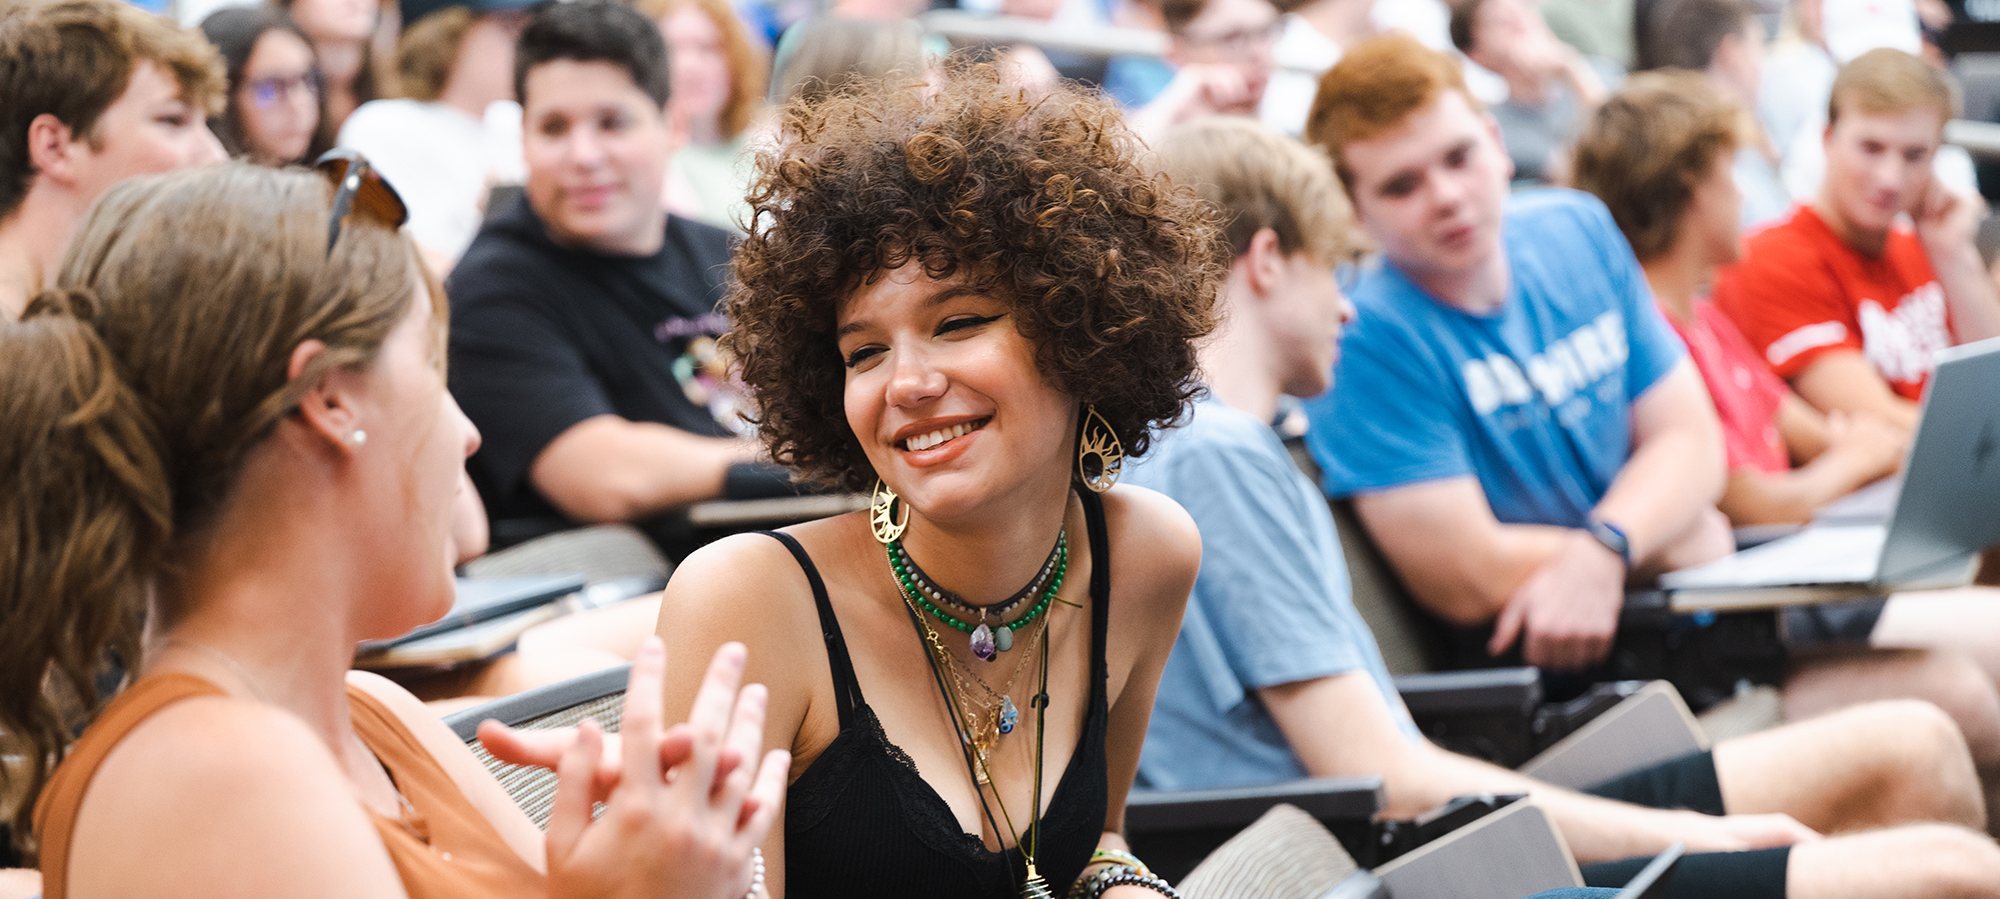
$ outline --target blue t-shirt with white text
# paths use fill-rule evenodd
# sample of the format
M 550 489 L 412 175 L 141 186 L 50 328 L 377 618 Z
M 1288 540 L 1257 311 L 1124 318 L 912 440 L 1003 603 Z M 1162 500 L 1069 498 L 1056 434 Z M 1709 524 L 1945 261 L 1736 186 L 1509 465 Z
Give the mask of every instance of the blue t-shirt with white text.
M 1486 315 L 1466 312 L 1431 296 L 1385 261 L 1365 270 L 1353 294 L 1358 317 L 1344 338 L 1332 390 L 1308 403 L 1308 446 L 1324 471 L 1324 489 L 1335 497 L 1377 492 L 1413 483 L 1471 475 L 1477 478 L 1498 521 L 1576 527 L 1584 523 L 1630 455 L 1631 403 L 1680 362 L 1685 351 L 1657 309 L 1632 250 L 1600 201 L 1582 192 L 1549 188 L 1517 194 L 1508 201 L 1502 236 L 1510 272 L 1510 293 L 1500 308 Z

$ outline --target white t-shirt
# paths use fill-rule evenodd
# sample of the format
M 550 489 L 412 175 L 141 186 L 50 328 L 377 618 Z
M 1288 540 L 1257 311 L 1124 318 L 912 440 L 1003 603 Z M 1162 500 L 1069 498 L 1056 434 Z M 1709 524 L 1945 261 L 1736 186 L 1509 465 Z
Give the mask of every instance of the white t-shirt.
M 1259 107 L 1259 119 L 1265 124 L 1288 135 L 1301 136 L 1321 75 L 1337 63 L 1343 54 L 1342 47 L 1295 13 L 1284 16 L 1284 28 L 1273 47 L 1274 70 Z M 1452 53 L 1448 35 L 1449 10 L 1440 0 L 1376 0 L 1370 11 L 1371 22 L 1378 32 L 1405 31 L 1433 49 Z
M 1297 136 L 1302 133 L 1322 73 L 1337 63 L 1343 52 L 1339 44 L 1297 15 L 1289 14 L 1284 17 L 1283 31 L 1273 47 L 1274 70 L 1268 82 L 1259 109 L 1259 118 L 1267 125 L 1287 135 Z
M 393 99 L 366 102 L 349 117 L 339 132 L 338 145 L 362 152 L 404 200 L 410 211 L 409 229 L 413 237 L 427 249 L 455 260 L 468 246 L 483 221 L 485 195 L 493 185 L 521 183 L 526 177 L 522 152 L 522 111 L 512 100 L 492 103 L 481 120 L 443 102 Z

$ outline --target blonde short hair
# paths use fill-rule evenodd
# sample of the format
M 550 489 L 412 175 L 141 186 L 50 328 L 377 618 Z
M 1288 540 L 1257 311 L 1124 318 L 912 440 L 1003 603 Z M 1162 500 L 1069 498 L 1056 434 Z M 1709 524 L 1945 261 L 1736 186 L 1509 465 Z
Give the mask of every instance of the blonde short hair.
M 1916 56 L 1891 48 L 1878 48 L 1853 59 L 1839 70 L 1830 93 L 1827 124 L 1831 129 L 1845 108 L 1864 114 L 1900 113 L 1923 108 L 1938 110 L 1941 123 L 1960 115 L 1962 103 L 1958 86 L 1948 73 Z
M 1235 117 L 1210 117 L 1174 126 L 1156 142 L 1156 163 L 1176 182 L 1191 188 L 1215 208 L 1226 239 L 1235 257 L 1245 254 L 1255 233 L 1267 228 L 1275 232 L 1281 251 L 1288 255 L 1302 252 L 1329 266 L 1357 258 L 1367 247 L 1354 225 L 1352 208 L 1325 155 L 1252 120 Z

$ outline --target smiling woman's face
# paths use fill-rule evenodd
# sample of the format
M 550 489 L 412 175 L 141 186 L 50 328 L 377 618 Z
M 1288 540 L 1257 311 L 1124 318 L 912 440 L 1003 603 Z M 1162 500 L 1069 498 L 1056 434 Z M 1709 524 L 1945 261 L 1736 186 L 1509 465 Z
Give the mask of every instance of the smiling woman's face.
M 936 281 L 911 264 L 883 273 L 851 294 L 838 312 L 838 347 L 847 372 L 843 399 L 847 422 L 881 479 L 929 519 L 940 521 L 966 516 L 1031 484 L 1046 488 L 1052 478 L 1067 484 L 1077 402 L 1046 381 L 1037 364 L 1035 345 L 1017 330 L 1010 304 L 1002 298 L 967 287 L 962 277 Z

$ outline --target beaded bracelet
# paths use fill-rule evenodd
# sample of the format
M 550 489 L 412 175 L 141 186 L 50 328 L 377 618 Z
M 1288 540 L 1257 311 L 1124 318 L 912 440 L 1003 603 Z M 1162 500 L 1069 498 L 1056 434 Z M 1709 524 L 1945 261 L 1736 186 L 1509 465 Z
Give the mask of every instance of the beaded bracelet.
M 752 882 L 750 887 L 746 894 L 745 899 L 758 899 L 762 896 L 766 881 L 766 864 L 760 847 L 753 847 L 751 862 Z
M 1180 894 L 1163 879 L 1134 872 L 1117 875 L 1103 880 L 1098 895 L 1116 886 L 1127 885 L 1139 886 L 1152 890 L 1170 899 L 1181 899 Z
M 1125 864 L 1111 863 L 1105 867 L 1081 876 L 1075 881 L 1066 895 L 1066 899 L 1098 899 L 1106 888 L 1102 883 L 1111 877 L 1127 874 L 1137 874 L 1137 869 Z M 1100 862 L 1093 860 L 1093 864 Z
M 1100 848 L 1094 850 L 1090 858 L 1090 863 L 1107 862 L 1113 862 L 1131 867 L 1141 874 L 1149 877 L 1154 875 L 1145 864 L 1133 854 L 1122 850 Z

